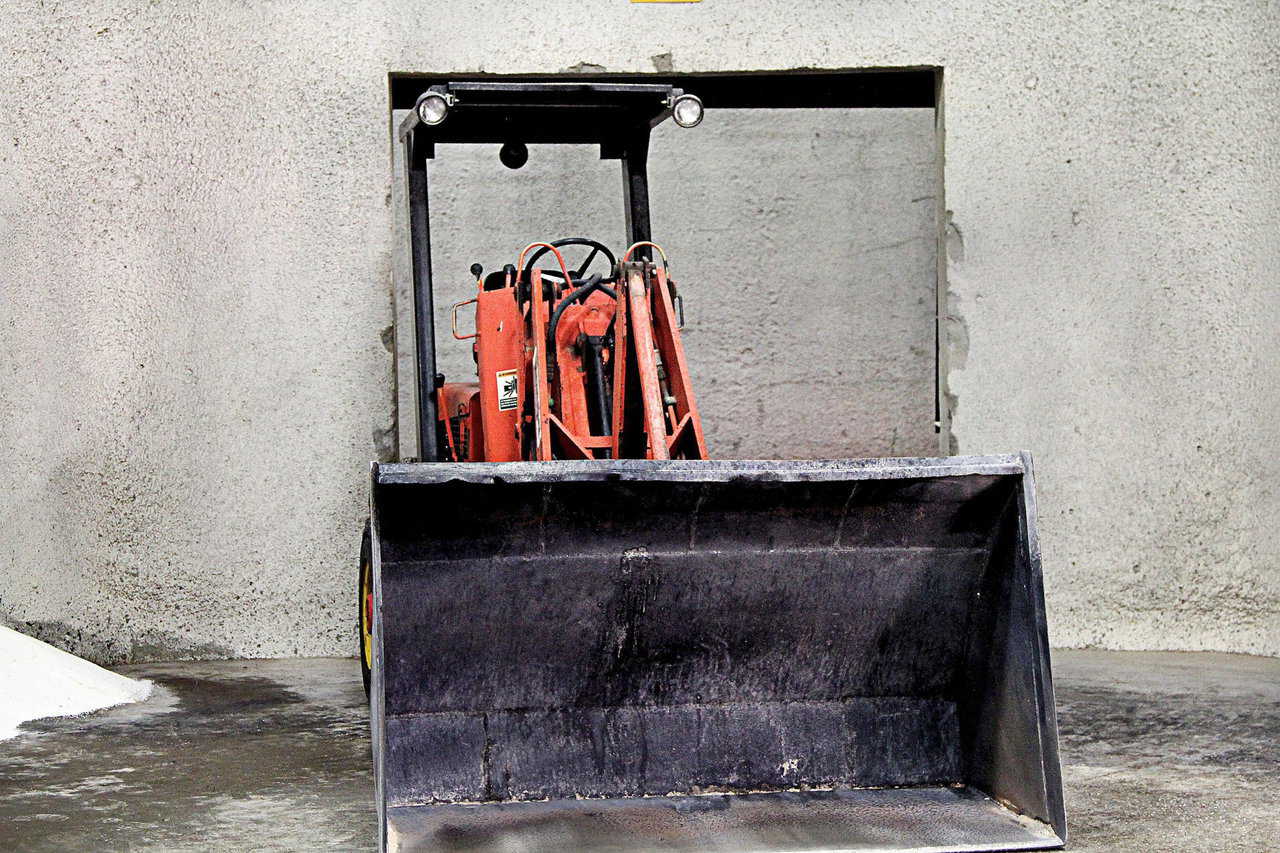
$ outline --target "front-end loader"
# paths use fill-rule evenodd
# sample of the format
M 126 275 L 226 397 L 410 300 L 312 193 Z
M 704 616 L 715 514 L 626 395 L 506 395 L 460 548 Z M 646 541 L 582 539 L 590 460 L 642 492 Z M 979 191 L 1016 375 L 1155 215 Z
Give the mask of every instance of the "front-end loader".
M 381 850 L 642 851 L 1028 850 L 1061 847 L 1066 833 L 1029 456 L 800 461 L 710 460 L 680 335 L 684 297 L 650 232 L 646 167 L 650 129 L 668 118 L 690 127 L 703 117 L 698 98 L 665 84 L 453 82 L 429 87 L 399 129 L 406 157 L 413 278 L 420 461 L 375 464 L 359 584 L 360 652 L 369 686 Z M 437 374 L 426 174 L 437 143 L 499 143 L 507 166 L 523 165 L 527 143 L 589 143 L 622 163 L 628 242 L 613 249 L 593 237 L 535 238 L 508 264 L 487 272 L 474 265 L 475 296 L 453 307 L 453 337 L 471 341 L 478 373 L 471 381 L 447 382 Z

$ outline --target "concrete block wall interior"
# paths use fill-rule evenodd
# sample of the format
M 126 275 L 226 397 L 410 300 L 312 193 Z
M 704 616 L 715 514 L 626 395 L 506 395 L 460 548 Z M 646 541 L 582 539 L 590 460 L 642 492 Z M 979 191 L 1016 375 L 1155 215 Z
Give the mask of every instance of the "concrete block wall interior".
M 688 304 L 685 340 L 713 453 L 720 458 L 809 458 L 937 455 L 949 451 L 948 421 L 941 407 L 945 348 L 938 347 L 943 210 L 939 68 L 768 74 L 576 76 L 572 79 L 671 83 L 701 97 L 708 119 L 690 131 L 666 122 L 655 130 L 649 158 L 653 234 L 668 250 Z M 437 330 L 449 328 L 449 305 L 469 297 L 475 285 L 467 270 L 476 261 L 492 269 L 510 261 L 525 242 L 582 233 L 620 242 L 623 231 L 619 161 L 602 159 L 594 146 L 531 146 L 528 164 L 514 173 L 499 163 L 498 145 L 439 145 L 429 166 Z M 391 148 L 396 226 L 395 286 L 397 330 L 413 329 L 402 153 L 396 142 Z M 397 332 L 398 456 L 417 458 L 411 332 Z M 391 134 L 422 91 L 440 82 L 511 79 L 493 76 L 391 74 Z M 474 374 L 470 347 L 437 332 L 438 369 L 453 380 Z

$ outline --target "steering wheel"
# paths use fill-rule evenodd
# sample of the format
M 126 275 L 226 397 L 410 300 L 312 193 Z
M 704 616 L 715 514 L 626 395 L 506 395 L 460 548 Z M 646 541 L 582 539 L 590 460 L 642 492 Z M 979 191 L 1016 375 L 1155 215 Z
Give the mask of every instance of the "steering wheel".
M 551 242 L 551 245 L 557 248 L 573 245 L 589 246 L 591 250 L 579 267 L 570 267 L 570 274 L 582 278 L 598 254 L 603 254 L 608 262 L 608 269 L 602 281 L 611 280 L 612 271 L 617 261 L 612 252 L 603 243 L 583 237 L 570 237 Z M 531 271 L 536 261 L 550 250 L 543 246 L 535 250 L 527 259 L 525 268 L 521 273 L 520 281 L 529 281 Z M 562 272 L 557 268 L 544 270 L 542 275 L 563 278 Z

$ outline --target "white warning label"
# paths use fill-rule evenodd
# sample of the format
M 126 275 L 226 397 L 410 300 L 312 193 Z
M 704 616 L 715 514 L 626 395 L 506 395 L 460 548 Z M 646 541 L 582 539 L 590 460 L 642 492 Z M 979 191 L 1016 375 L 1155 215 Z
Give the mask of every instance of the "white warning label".
M 497 401 L 499 411 L 515 410 L 518 406 L 518 370 L 507 370 L 496 372 L 497 386 Z

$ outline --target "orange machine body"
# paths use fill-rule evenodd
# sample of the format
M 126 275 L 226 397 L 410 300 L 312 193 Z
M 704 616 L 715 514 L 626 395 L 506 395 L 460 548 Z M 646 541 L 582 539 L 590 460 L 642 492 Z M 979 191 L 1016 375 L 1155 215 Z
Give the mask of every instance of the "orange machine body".
M 708 458 L 680 334 L 675 287 L 664 266 L 640 260 L 620 264 L 609 287 L 597 289 L 580 299 L 570 299 L 573 288 L 533 267 L 525 284 L 508 271 L 504 286 L 488 289 L 479 281 L 477 297 L 455 305 L 454 337 L 473 340 L 477 381 L 444 383 L 437 391 L 437 408 L 449 457 L 456 461 L 495 461 L 627 458 Z M 475 304 L 475 332 L 464 336 L 457 333 L 456 311 L 469 304 Z M 554 321 L 554 337 L 547 331 Z

